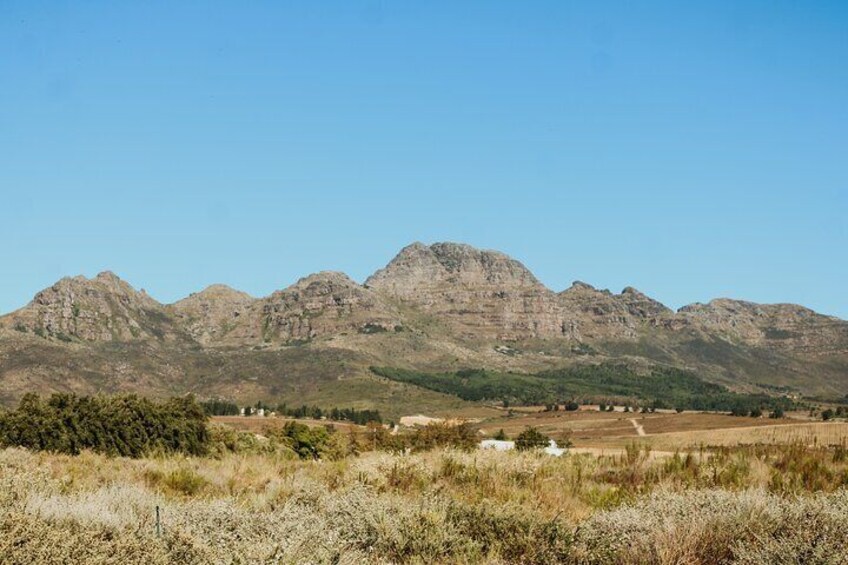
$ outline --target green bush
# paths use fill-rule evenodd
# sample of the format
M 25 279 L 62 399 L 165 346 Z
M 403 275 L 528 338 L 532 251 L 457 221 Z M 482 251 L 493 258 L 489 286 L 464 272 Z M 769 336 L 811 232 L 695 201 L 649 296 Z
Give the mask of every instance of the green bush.
M 326 454 L 331 446 L 331 433 L 336 433 L 325 427 L 321 426 L 311 427 L 295 421 L 289 421 L 282 428 L 272 429 L 266 431 L 272 441 L 280 442 L 291 449 L 300 459 L 319 459 Z
M 417 451 L 424 451 L 440 447 L 453 447 L 459 449 L 468 450 L 477 446 L 478 440 L 472 427 L 468 424 L 464 423 L 457 425 L 452 425 L 438 422 L 430 424 L 415 431 L 410 438 L 410 447 Z
M 516 449 L 521 450 L 525 450 L 541 448 L 548 446 L 550 441 L 549 437 L 539 432 L 537 428 L 529 426 L 517 436 L 515 442 Z
M 0 446 L 16 446 L 69 454 L 78 454 L 81 450 L 87 449 L 115 456 L 140 457 L 152 452 L 180 452 L 193 455 L 200 455 L 206 452 L 208 437 L 204 409 L 192 397 L 174 398 L 160 404 L 134 395 L 108 397 L 78 397 L 72 394 L 54 394 L 45 402 L 36 394 L 26 394 L 16 410 L 0 415 Z
M 181 467 L 167 474 L 162 481 L 164 485 L 175 492 L 188 496 L 196 495 L 207 483 L 206 479 L 199 475 L 191 469 L 185 467 Z

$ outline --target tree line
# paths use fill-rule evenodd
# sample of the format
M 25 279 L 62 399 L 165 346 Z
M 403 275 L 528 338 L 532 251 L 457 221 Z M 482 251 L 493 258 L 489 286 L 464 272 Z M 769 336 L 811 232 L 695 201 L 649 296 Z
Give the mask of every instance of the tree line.
M 193 455 L 203 455 L 206 451 L 208 438 L 207 417 L 203 407 L 191 397 L 181 397 L 159 402 L 133 395 L 81 397 L 73 394 L 57 393 L 44 400 L 32 392 L 24 396 L 15 410 L 0 414 L 0 447 L 15 446 L 75 455 L 86 449 L 110 455 L 138 458 L 154 452 L 177 452 Z
M 339 408 L 335 407 L 328 409 L 315 406 L 289 406 L 285 403 L 280 403 L 276 405 L 267 404 L 260 401 L 254 404 L 240 407 L 235 402 L 218 399 L 213 399 L 202 402 L 201 404 L 206 413 L 211 416 L 230 416 L 242 414 L 242 409 L 245 415 L 257 414 L 262 409 L 264 413 L 273 412 L 279 415 L 302 419 L 307 418 L 319 420 L 325 418 L 336 421 L 348 421 L 360 425 L 365 425 L 371 422 L 382 423 L 382 416 L 378 410 L 359 410 L 352 408 Z
M 637 371 L 623 363 L 603 363 L 595 365 L 581 365 L 531 374 L 493 371 L 482 369 L 466 369 L 450 373 L 432 373 L 389 367 L 371 367 L 372 372 L 385 378 L 456 396 L 464 400 L 499 402 L 505 406 L 516 405 L 530 405 L 571 406 L 574 410 L 578 404 L 614 404 L 653 409 L 680 409 L 745 413 L 763 409 L 784 410 L 794 409 L 798 405 L 790 398 L 759 393 L 747 394 L 734 392 L 721 385 L 705 381 L 689 371 L 668 367 L 654 367 L 648 371 Z

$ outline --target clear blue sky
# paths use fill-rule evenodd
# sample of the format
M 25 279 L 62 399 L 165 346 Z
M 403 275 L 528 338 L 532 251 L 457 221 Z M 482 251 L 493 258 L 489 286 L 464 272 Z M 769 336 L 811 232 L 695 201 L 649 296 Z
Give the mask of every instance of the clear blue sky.
M 109 269 L 166 303 L 218 281 L 262 296 L 318 269 L 342 270 L 361 281 L 409 242 L 460 241 L 504 251 L 523 261 L 545 284 L 558 291 L 578 279 L 617 291 L 631 284 L 673 307 L 723 296 L 766 302 L 796 302 L 848 319 L 848 3 L 844 2 L 301 2 L 53 2 L 0 0 L 0 312 L 17 308 L 60 277 Z

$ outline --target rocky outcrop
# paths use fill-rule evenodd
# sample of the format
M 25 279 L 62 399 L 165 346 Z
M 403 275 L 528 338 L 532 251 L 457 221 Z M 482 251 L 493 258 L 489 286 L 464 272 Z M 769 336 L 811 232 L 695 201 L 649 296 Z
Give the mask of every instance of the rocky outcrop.
M 216 284 L 175 303 L 168 308 L 175 317 L 178 323 L 196 340 L 205 345 L 209 345 L 225 338 L 231 331 L 237 327 L 245 314 L 249 313 L 256 300 L 248 294 L 231 288 L 225 285 Z
M 375 333 L 394 330 L 402 324 L 401 316 L 379 296 L 350 279 L 346 274 L 335 272 L 321 272 L 304 278 L 291 286 L 257 302 L 253 308 L 253 335 L 265 342 L 277 342 L 306 341 L 323 336 L 347 332 Z
M 833 317 L 822 315 L 801 306 L 789 304 L 779 304 L 767 305 L 729 299 L 717 299 L 705 304 L 697 303 L 682 307 L 674 321 L 676 327 L 694 327 L 709 334 L 750 346 L 758 346 L 780 351 L 818 355 L 848 352 L 848 322 Z
M 39 292 L 27 306 L 5 317 L 5 324 L 21 332 L 34 334 L 63 341 L 107 342 L 146 339 L 166 339 L 175 337 L 177 333 L 162 305 L 151 298 L 143 291 L 138 291 L 111 272 L 102 272 L 92 279 L 81 276 L 62 279 L 49 288 Z
M 672 311 L 663 305 L 631 287 L 625 288 L 621 294 L 614 294 L 607 290 L 599 290 L 586 283 L 576 281 L 570 288 L 560 293 L 559 298 L 564 310 L 574 323 L 576 335 L 582 340 L 612 340 L 621 339 L 630 340 L 638 338 L 638 328 L 648 325 L 657 325 L 661 319 L 674 314 Z
M 440 318 L 466 337 L 487 339 L 510 340 L 568 335 L 569 327 L 565 322 L 555 294 L 542 285 L 524 265 L 500 252 L 479 250 L 468 245 L 452 243 L 439 243 L 429 246 L 418 242 L 406 247 L 385 267 L 366 280 L 366 287 Z

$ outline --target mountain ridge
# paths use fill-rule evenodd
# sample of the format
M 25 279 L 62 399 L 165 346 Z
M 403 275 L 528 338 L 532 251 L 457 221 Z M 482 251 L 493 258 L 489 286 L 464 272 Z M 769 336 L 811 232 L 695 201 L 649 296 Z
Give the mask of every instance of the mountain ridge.
M 618 294 L 578 281 L 558 293 L 545 286 L 522 263 L 503 253 L 445 241 L 428 245 L 418 242 L 408 245 L 361 284 L 339 271 L 313 273 L 262 298 L 217 283 L 170 304 L 162 304 L 107 270 L 94 277 L 66 277 L 37 293 L 29 304 L 0 318 L 0 386 L 15 380 L 14 390 L 24 390 L 27 381 L 36 389 L 64 390 L 63 377 L 78 390 L 90 390 L 99 381 L 107 390 L 134 388 L 154 394 L 187 390 L 203 395 L 214 393 L 236 397 L 289 389 L 291 382 L 318 395 L 309 374 L 320 374 L 323 388 L 345 397 L 350 386 L 385 391 L 387 386 L 366 373 L 368 363 L 445 370 L 474 366 L 524 371 L 611 360 L 640 364 L 659 363 L 695 370 L 708 379 L 735 387 L 789 386 L 817 393 L 848 393 L 848 322 L 793 304 L 762 304 L 725 298 L 686 305 L 675 311 L 629 285 Z M 239 381 L 209 366 L 229 366 L 237 359 L 257 372 L 256 383 Z M 279 374 L 282 361 L 296 358 L 298 373 Z M 75 374 L 67 366 L 85 352 L 90 357 Z M 353 391 L 350 399 L 367 407 L 376 402 Z M 114 378 L 115 374 L 133 375 L 136 384 Z

